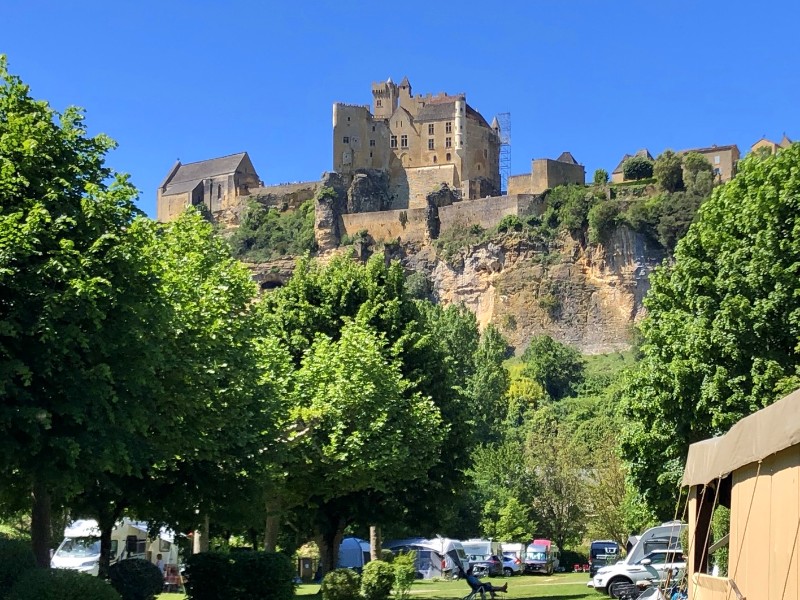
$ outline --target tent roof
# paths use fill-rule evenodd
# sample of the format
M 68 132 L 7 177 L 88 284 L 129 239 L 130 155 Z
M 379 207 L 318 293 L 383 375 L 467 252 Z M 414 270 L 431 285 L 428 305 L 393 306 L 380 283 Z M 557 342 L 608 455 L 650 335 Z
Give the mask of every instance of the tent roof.
M 800 444 L 800 388 L 777 402 L 746 417 L 738 422 L 724 435 L 704 440 L 690 445 L 682 482 L 684 486 L 706 484 L 741 467 L 758 461 L 787 448 Z

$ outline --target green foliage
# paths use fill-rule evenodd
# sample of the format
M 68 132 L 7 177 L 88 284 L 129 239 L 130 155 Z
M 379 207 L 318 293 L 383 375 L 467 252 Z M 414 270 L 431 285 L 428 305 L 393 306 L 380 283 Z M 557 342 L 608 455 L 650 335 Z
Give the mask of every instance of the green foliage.
M 558 400 L 571 394 L 583 380 L 584 363 L 578 352 L 569 346 L 561 343 L 546 335 L 533 336 L 521 359 L 525 364 L 525 375 L 540 383 L 554 400 Z
M 20 540 L 13 540 L 0 537 L 0 599 L 4 599 L 6 595 L 16 581 L 29 570 L 34 569 L 36 565 L 30 544 L 31 543 Z
M 684 184 L 682 174 L 682 157 L 670 150 L 665 150 L 662 154 L 658 156 L 653 166 L 653 175 L 656 179 L 658 187 L 661 191 L 674 192 L 683 188 Z
M 505 215 L 496 227 L 496 231 L 500 233 L 515 231 L 522 231 L 523 227 L 523 223 L 517 216 L 513 215 Z
M 54 569 L 33 569 L 23 574 L 10 591 L 7 600 L 121 600 L 120 596 L 108 582 L 90 575 L 70 570 Z
M 282 553 L 248 552 L 232 553 L 207 552 L 191 555 L 187 562 L 187 595 L 192 600 L 292 600 L 294 596 L 294 581 L 295 571 L 290 559 Z
M 257 202 L 250 203 L 238 227 L 229 239 L 234 257 L 251 262 L 261 262 L 288 255 L 300 255 L 317 250 L 314 232 L 314 199 L 302 203 L 296 210 L 283 211 L 265 206 Z
M 395 577 L 395 569 L 391 564 L 379 560 L 375 560 L 365 564 L 361 577 L 361 593 L 365 600 L 384 600 L 388 599 L 393 588 Z
M 156 565 L 144 559 L 129 559 L 119 561 L 109 567 L 109 580 L 112 586 L 120 595 L 123 600 L 152 600 L 163 591 L 164 583 L 164 576 Z
M 548 208 L 543 216 L 543 222 L 555 230 L 565 230 L 571 232 L 577 232 L 585 228 L 590 207 L 599 199 L 592 191 L 588 191 L 584 186 L 576 185 L 563 185 L 552 189 L 547 197 Z
M 561 303 L 558 297 L 553 294 L 546 294 L 541 296 L 537 299 L 537 303 L 540 308 L 548 314 L 551 319 L 555 319 L 561 307 Z
M 579 565 L 588 564 L 589 558 L 586 552 L 580 552 L 568 549 L 562 549 L 560 553 L 560 563 L 567 571 L 571 572 L 573 568 L 573 565 Z
M 606 243 L 619 225 L 620 207 L 619 203 L 615 201 L 609 200 L 595 204 L 589 211 L 588 216 L 589 231 L 588 236 L 590 243 Z
M 713 167 L 706 157 L 696 152 L 690 152 L 683 156 L 682 167 L 682 178 L 687 190 L 697 193 L 699 195 L 707 196 L 711 190 L 710 186 L 713 185 Z
M 381 556 L 380 560 L 386 563 L 392 564 L 391 563 L 393 562 L 394 558 L 394 553 L 390 550 L 386 549 L 382 549 L 381 552 Z
M 406 293 L 409 297 L 424 300 L 428 299 L 432 291 L 431 282 L 423 271 L 415 271 L 406 277 L 405 284 Z
M 713 537 L 711 543 L 720 541 L 724 536 L 729 534 L 730 530 L 730 509 L 720 505 L 716 505 L 712 519 L 711 526 Z M 729 554 L 730 544 L 717 549 L 713 555 L 713 564 L 719 567 L 719 576 L 724 577 L 728 576 Z M 683 547 L 688 548 L 688 545 Z
M 360 579 L 358 574 L 349 569 L 336 569 L 326 574 L 322 582 L 320 590 L 323 600 L 360 600 Z
M 593 175 L 593 185 L 605 185 L 609 180 L 609 176 L 608 172 L 604 169 L 596 169 Z
M 407 600 L 410 596 L 410 589 L 416 577 L 415 563 L 416 561 L 416 553 L 413 551 L 404 553 L 396 555 L 392 563 L 394 571 L 394 597 L 400 600 Z
M 623 444 L 624 457 L 631 463 L 631 478 L 660 516 L 672 516 L 683 464 L 690 443 L 725 432 L 738 420 L 775 400 L 783 381 L 796 376 L 800 360 L 796 343 L 800 336 L 800 291 L 795 269 L 800 262 L 800 225 L 797 220 L 800 198 L 800 147 L 793 147 L 763 161 L 753 157 L 743 160 L 737 177 L 715 191 L 711 199 L 701 206 L 698 218 L 677 246 L 674 265 L 662 267 L 651 276 L 651 288 L 645 302 L 649 316 L 641 323 L 643 357 L 636 371 L 627 379 L 624 395 L 629 421 Z
M 623 164 L 623 175 L 626 180 L 640 180 L 653 177 L 653 162 L 642 156 L 635 156 L 626 160 Z

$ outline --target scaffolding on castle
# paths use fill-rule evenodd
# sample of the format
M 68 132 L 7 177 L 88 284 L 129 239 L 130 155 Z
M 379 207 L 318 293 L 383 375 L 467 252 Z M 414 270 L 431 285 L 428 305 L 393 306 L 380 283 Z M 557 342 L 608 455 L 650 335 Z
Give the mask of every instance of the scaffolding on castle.
M 506 195 L 508 188 L 508 181 L 510 173 L 511 118 L 510 112 L 506 112 L 497 114 L 497 119 L 500 130 L 500 142 L 499 167 L 501 182 L 501 194 Z

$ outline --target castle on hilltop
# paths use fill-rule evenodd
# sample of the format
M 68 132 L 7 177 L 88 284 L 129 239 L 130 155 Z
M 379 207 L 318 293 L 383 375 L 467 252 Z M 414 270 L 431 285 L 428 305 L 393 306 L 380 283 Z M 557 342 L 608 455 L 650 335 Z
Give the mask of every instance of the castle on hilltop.
M 483 116 L 467 103 L 465 94 L 412 95 L 411 85 L 406 76 L 398 86 L 391 80 L 372 84 L 372 107 L 337 103 L 333 104 L 333 170 L 349 178 L 361 172 L 378 171 L 388 175 L 388 200 L 384 209 L 424 208 L 426 195 L 437 186 L 445 183 L 465 200 L 500 195 L 500 129 L 496 119 L 490 125 Z

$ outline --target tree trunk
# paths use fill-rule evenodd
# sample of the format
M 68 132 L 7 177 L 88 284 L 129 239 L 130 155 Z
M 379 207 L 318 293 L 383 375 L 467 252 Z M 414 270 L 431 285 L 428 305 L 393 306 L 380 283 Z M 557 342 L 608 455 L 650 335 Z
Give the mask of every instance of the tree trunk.
M 98 577 L 101 579 L 108 579 L 108 574 L 110 563 L 111 540 L 111 536 L 114 524 L 112 519 L 110 524 L 105 520 L 101 520 L 99 524 L 101 533 L 100 540 L 100 555 L 98 567 Z
M 370 527 L 370 556 L 371 560 L 381 560 L 382 544 L 381 531 L 380 526 L 374 525 Z
M 342 521 L 337 521 L 338 525 L 335 527 L 323 532 L 317 539 L 320 552 L 320 557 L 321 573 L 323 577 L 327 573 L 337 568 L 338 562 L 339 547 L 344 536 L 344 525 Z
M 280 509 L 280 499 L 276 498 L 267 499 L 266 508 L 265 539 L 264 547 L 266 552 L 276 552 L 277 538 L 279 529 Z
M 193 553 L 195 554 L 208 551 L 209 547 L 209 539 L 210 517 L 206 514 L 203 518 L 203 523 L 195 529 L 193 539 Z
M 31 538 L 34 556 L 38 567 L 49 568 L 50 564 L 50 549 L 51 541 L 50 537 L 51 517 L 51 500 L 49 492 L 43 482 L 36 477 L 33 482 L 32 495 Z

